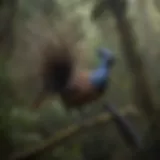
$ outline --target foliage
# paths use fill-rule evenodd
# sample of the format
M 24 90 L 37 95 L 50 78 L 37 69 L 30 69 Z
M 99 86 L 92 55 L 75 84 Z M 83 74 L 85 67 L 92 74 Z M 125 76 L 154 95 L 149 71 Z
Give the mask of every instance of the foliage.
M 1 55 L 0 60 L 0 122 L 0 158 L 4 159 L 13 152 L 18 151 L 24 151 L 36 144 L 38 145 L 44 140 L 52 135 L 60 129 L 76 122 L 85 114 L 89 116 L 93 116 L 101 111 L 101 102 L 91 105 L 85 107 L 82 114 L 77 111 L 69 112 L 64 109 L 58 97 L 52 102 L 49 101 L 44 104 L 43 108 L 35 112 L 29 109 L 29 105 L 35 95 L 38 91 L 41 83 L 37 76 L 41 59 L 39 52 L 48 39 L 52 38 L 56 41 L 56 32 L 61 33 L 64 39 L 69 42 L 71 48 L 74 52 L 77 58 L 77 67 L 82 68 L 94 68 L 98 63 L 97 57 L 95 56 L 96 48 L 100 46 L 105 46 L 111 49 L 115 54 L 117 61 L 112 74 L 110 87 L 104 98 L 117 105 L 119 109 L 128 107 L 132 105 L 131 98 L 131 78 L 121 53 L 121 48 L 116 27 L 116 23 L 113 17 L 109 12 L 105 13 L 99 18 L 97 22 L 93 22 L 90 17 L 93 8 L 95 4 L 94 1 L 89 0 L 85 1 L 81 0 L 20 0 L 17 7 L 15 19 L 14 42 L 14 47 L 9 47 L 12 53 L 7 61 Z M 127 11 L 127 15 L 131 22 L 137 37 L 138 46 L 144 60 L 147 64 L 146 69 L 150 75 L 152 84 L 155 90 L 155 95 L 158 100 L 160 94 L 159 57 L 159 38 L 160 34 L 159 25 L 159 5 L 154 6 L 154 0 L 128 0 Z M 82 136 L 78 136 L 70 141 L 65 143 L 52 152 L 49 152 L 38 159 L 55 159 L 59 160 L 68 159 L 92 159 L 92 157 L 99 159 L 106 159 L 111 156 L 111 159 L 116 159 L 130 153 L 118 133 L 113 122 L 110 122 L 108 126 L 101 129 L 98 128 Z M 144 134 L 145 122 L 138 116 L 132 117 L 132 122 L 141 129 L 142 136 Z M 8 50 L 4 49 L 5 42 L 0 48 L 0 53 L 7 54 Z M 21 95 L 21 102 L 15 95 Z M 0 19 L 1 25 L 5 19 L 1 19 L 2 13 Z M 5 10 L 0 10 L 1 13 Z M 109 153 L 112 152 L 112 156 Z

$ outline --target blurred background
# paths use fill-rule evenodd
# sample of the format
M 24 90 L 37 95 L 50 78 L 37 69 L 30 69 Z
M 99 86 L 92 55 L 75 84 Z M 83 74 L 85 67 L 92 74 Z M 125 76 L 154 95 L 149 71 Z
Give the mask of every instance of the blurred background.
M 95 54 L 98 47 L 105 47 L 110 49 L 116 57 L 116 62 L 111 75 L 110 87 L 106 92 L 102 99 L 107 100 L 116 106 L 119 111 L 123 111 L 124 115 L 131 123 L 139 135 L 143 138 L 148 133 L 149 123 L 137 110 L 136 104 L 134 101 L 134 95 L 141 96 L 143 88 L 134 89 L 132 81 L 136 81 L 129 67 L 130 62 L 125 55 L 126 49 L 118 29 L 118 24 L 121 25 L 116 18 L 115 8 L 120 9 L 119 13 L 125 12 L 125 17 L 132 29 L 133 37 L 136 43 L 136 48 L 133 54 L 137 53 L 141 60 L 148 77 L 149 85 L 153 92 L 151 95 L 154 100 L 155 108 L 158 110 L 160 91 L 160 76 L 159 72 L 160 52 L 160 0 L 122 0 L 126 3 L 121 5 L 121 0 L 112 0 L 120 6 L 114 7 L 109 0 L 104 0 L 103 8 L 98 8 L 103 12 L 95 16 L 98 2 L 93 0 L 1 0 L 0 3 L 0 159 L 4 160 L 11 159 L 16 160 L 20 159 L 75 160 L 130 160 L 138 152 L 128 147 L 119 133 L 115 124 L 111 117 L 107 118 L 105 125 L 94 125 L 88 129 L 81 129 L 80 133 L 75 134 L 69 133 L 80 127 L 79 118 L 83 121 L 91 117 L 95 117 L 102 114 L 102 100 L 98 101 L 84 107 L 80 113 L 76 108 L 69 111 L 65 109 L 59 97 L 55 96 L 52 100 L 46 101 L 41 108 L 35 111 L 30 108 L 32 101 L 41 87 L 41 79 L 38 75 L 40 69 L 41 61 L 44 55 L 41 51 L 44 45 L 52 39 L 54 44 L 58 44 L 57 33 L 61 35 L 62 39 L 68 44 L 68 48 L 71 50 L 75 57 L 76 64 L 75 68 L 82 69 L 94 69 L 100 61 Z M 17 156 L 22 153 L 26 153 L 21 157 Z M 30 152 L 36 152 L 29 157 Z M 66 139 L 64 134 L 69 134 Z M 134 60 L 134 57 L 129 58 Z M 68 126 L 71 126 L 70 131 Z

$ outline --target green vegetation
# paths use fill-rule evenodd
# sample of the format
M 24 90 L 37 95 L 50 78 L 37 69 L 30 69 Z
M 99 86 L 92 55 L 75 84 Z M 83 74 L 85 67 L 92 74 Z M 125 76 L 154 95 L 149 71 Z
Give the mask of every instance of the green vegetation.
M 158 118 L 159 113 L 160 79 L 159 69 L 160 57 L 160 27 L 160 5 L 159 0 L 123 0 L 126 4 L 126 12 L 124 13 L 124 4 L 117 0 L 101 0 L 103 5 L 99 5 L 97 1 L 85 0 L 5 0 L 1 0 L 0 3 L 0 104 L 0 160 L 11 160 L 34 159 L 41 160 L 45 159 L 50 160 L 102 160 L 106 159 L 117 160 L 130 160 L 133 152 L 137 152 L 132 148 L 128 147 L 118 131 L 112 117 L 106 113 L 103 119 L 102 100 L 91 105 L 85 106 L 82 112 L 75 110 L 71 111 L 67 111 L 64 107 L 59 97 L 55 97 L 50 101 L 46 101 L 42 108 L 34 111 L 30 108 L 31 103 L 40 89 L 41 85 L 41 80 L 39 74 L 41 63 L 43 57 L 40 53 L 46 43 L 51 40 L 57 44 L 57 33 L 61 36 L 75 56 L 78 60 L 75 66 L 79 69 L 83 68 L 92 69 L 97 65 L 98 61 L 95 54 L 97 47 L 106 46 L 114 52 L 117 61 L 112 73 L 110 86 L 103 98 L 103 100 L 114 104 L 134 126 L 137 131 L 144 139 L 147 150 L 138 152 L 139 159 L 154 159 L 149 147 L 160 139 L 160 135 L 150 131 L 155 131 L 159 134 L 159 124 Z M 93 118 L 88 126 L 79 124 L 79 119 L 89 122 L 84 118 L 87 114 L 88 119 Z M 129 21 L 131 34 L 128 34 L 127 25 Z M 150 124 L 153 118 L 154 129 L 151 129 Z M 117 7 L 111 2 L 120 3 Z M 142 85 L 144 81 L 147 81 L 146 87 Z M 115 16 L 118 11 L 119 19 Z M 122 33 L 123 27 L 126 27 L 124 32 Z M 146 120 L 145 113 L 150 123 Z M 150 137 L 151 143 L 147 141 Z M 122 27 L 117 25 L 121 23 Z M 146 94 L 149 90 L 150 94 Z M 135 41 L 132 41 L 135 37 Z

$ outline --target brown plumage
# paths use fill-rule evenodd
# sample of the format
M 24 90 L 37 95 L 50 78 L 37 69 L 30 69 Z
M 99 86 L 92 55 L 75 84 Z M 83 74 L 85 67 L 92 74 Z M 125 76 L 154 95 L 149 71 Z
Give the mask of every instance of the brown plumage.
M 49 95 L 53 95 L 62 91 L 65 87 L 68 82 L 69 78 L 71 75 L 74 63 L 74 59 L 72 54 L 70 50 L 64 45 L 62 45 L 56 46 L 51 43 L 49 43 L 42 51 L 42 52 L 44 56 L 42 63 L 41 75 L 42 79 L 42 89 L 41 91 L 34 102 L 33 105 L 34 108 L 38 108 Z
M 75 73 L 73 73 L 71 77 L 68 85 L 67 85 L 65 90 L 61 93 L 61 97 L 63 102 L 66 107 L 67 108 L 71 108 L 75 107 L 80 108 L 85 105 L 95 101 L 102 97 L 105 92 L 106 88 L 107 89 L 109 82 L 110 72 L 113 65 L 115 61 L 115 59 L 112 53 L 108 49 L 104 48 L 100 48 L 98 51 L 98 57 L 99 57 L 101 61 L 98 67 L 95 69 L 91 71 L 84 70 L 78 71 Z
M 84 105 L 88 104 L 100 98 L 103 94 L 105 90 L 105 88 L 101 90 L 98 90 L 90 83 L 89 78 L 90 72 L 85 71 L 81 71 L 72 76 L 69 84 L 66 89 L 61 95 L 62 100 L 64 104 L 67 109 L 72 108 L 76 106 L 76 107 L 80 108 Z

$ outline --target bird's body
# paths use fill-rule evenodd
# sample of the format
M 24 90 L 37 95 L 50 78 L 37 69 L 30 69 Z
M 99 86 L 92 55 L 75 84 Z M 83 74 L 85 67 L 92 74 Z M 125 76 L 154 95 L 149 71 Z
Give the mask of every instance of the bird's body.
M 67 86 L 65 91 L 63 93 L 62 91 L 61 97 L 64 104 L 67 108 L 72 108 L 76 106 L 76 107 L 81 108 L 83 105 L 88 104 L 100 98 L 104 93 L 108 85 L 110 74 L 110 72 L 114 58 L 108 50 L 104 50 L 104 49 L 98 52 L 101 59 L 101 61 L 100 66 L 96 69 L 92 71 L 81 71 L 75 74 L 71 77 L 69 85 Z
M 114 59 L 113 55 L 111 54 L 109 50 L 105 49 L 101 49 L 97 52 L 101 60 L 100 66 L 96 69 L 92 71 L 83 70 L 75 73 L 73 70 L 73 61 L 70 57 L 64 56 L 63 58 L 63 56 L 54 60 L 50 59 L 50 61 L 48 60 L 45 66 L 46 66 L 45 71 L 43 76 L 44 78 L 43 83 L 44 81 L 44 88 L 34 104 L 34 108 L 38 108 L 46 98 L 50 95 L 54 95 L 54 93 L 58 93 L 61 97 L 62 101 L 66 108 L 70 108 L 77 107 L 81 108 L 83 105 L 88 104 L 96 100 L 101 97 L 104 93 L 109 81 L 110 73 Z
M 96 88 L 94 88 L 92 84 L 89 80 L 89 74 L 91 73 L 85 72 L 80 72 L 72 78 L 70 83 L 67 87 L 67 88 L 61 95 L 62 101 L 64 102 L 65 106 L 70 107 L 77 106 L 81 106 L 90 102 L 94 100 L 102 94 L 102 92 L 96 91 L 95 93 Z

